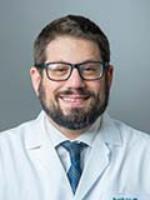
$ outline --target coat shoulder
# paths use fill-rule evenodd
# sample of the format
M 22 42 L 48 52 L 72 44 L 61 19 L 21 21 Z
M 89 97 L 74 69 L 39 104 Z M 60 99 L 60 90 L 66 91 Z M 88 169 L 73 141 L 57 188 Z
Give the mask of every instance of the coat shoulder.
M 146 148 L 150 153 L 150 134 L 146 133 L 146 132 L 138 130 L 128 125 L 123 122 L 117 120 L 113 120 L 113 122 L 118 129 L 120 133 L 123 143 L 133 148 L 134 146 L 135 148 L 139 146 L 139 149 L 143 147 L 144 148 Z
M 0 134 L 0 148 L 8 148 L 10 149 L 12 147 L 14 149 L 18 148 L 16 146 L 20 147 L 21 148 L 26 144 L 24 144 L 26 140 L 27 138 L 28 140 L 29 136 L 36 138 L 36 130 L 39 130 L 39 126 L 41 119 L 41 113 L 37 118 L 23 123 L 11 129 L 3 131 Z

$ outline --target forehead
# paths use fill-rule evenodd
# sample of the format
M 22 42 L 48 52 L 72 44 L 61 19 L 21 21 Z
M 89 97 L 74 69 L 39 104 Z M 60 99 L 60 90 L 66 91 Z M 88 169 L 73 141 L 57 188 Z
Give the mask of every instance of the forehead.
M 98 45 L 93 41 L 85 39 L 73 37 L 71 36 L 61 36 L 57 37 L 48 44 L 46 50 L 46 60 L 49 61 L 58 61 L 77 62 L 81 62 L 85 60 L 98 59 L 100 59 L 100 51 Z

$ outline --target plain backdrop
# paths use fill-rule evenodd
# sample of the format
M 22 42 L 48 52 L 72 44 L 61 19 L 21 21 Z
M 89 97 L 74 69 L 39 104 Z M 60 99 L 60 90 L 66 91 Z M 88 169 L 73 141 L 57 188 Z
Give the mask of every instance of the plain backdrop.
M 150 133 L 150 46 L 150 0 L 117 0 L 113 1 L 107 0 L 48 0 L 0 0 L 0 130 L 11 128 L 23 122 L 34 118 L 40 112 L 41 108 L 37 99 L 32 89 L 28 70 L 33 63 L 32 56 L 32 47 L 34 39 L 43 27 L 53 19 L 69 14 L 75 14 L 84 15 L 95 21 L 104 31 L 110 40 L 111 48 L 111 63 L 114 65 L 115 71 L 109 107 L 109 113 L 114 117 L 123 121 L 136 128 Z

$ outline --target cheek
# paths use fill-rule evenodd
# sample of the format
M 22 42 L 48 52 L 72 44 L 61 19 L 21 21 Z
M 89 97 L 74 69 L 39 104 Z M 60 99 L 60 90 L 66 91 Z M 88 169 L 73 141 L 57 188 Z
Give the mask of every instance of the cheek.
M 46 82 L 45 84 L 44 82 L 45 94 L 47 100 L 55 100 L 56 95 L 60 89 L 61 85 L 60 87 L 60 83 L 57 83 L 49 81 L 48 83 Z
M 89 84 L 88 88 L 93 92 L 96 94 L 100 94 L 103 93 L 104 89 L 105 91 L 105 81 L 103 80 L 97 80 L 93 82 L 94 83 Z

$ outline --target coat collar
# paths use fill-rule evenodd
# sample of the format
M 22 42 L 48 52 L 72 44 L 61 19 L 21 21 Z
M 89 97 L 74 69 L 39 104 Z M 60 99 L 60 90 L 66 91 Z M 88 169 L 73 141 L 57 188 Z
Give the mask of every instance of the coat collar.
M 44 121 L 45 115 L 44 111 L 41 111 L 41 112 L 37 118 L 29 123 L 32 125 L 32 129 L 31 130 L 31 126 L 27 132 L 26 130 L 25 139 L 25 146 L 28 148 L 34 148 L 41 145 L 47 141 L 45 141 L 46 137 L 48 140 L 48 137 L 45 132 L 44 127 Z M 100 130 L 99 131 L 103 137 L 103 139 L 106 144 L 115 145 L 121 145 L 122 143 L 122 141 L 119 129 L 115 127 L 117 126 L 116 125 L 117 121 L 112 120 L 106 112 L 102 117 L 101 122 Z
M 82 174 L 78 188 L 75 195 L 75 200 L 79 199 L 83 199 L 86 195 L 91 189 L 95 183 L 101 176 L 107 168 L 109 166 L 110 160 L 110 150 L 109 146 L 121 146 L 122 144 L 122 140 L 120 132 L 120 130 L 118 127 L 118 122 L 113 120 L 105 113 L 102 117 L 102 123 L 99 130 L 97 135 L 94 140 L 93 148 L 92 149 L 85 167 Z M 36 120 L 32 121 L 30 125 L 26 126 L 25 135 L 25 147 L 31 150 L 33 149 L 37 149 L 41 147 L 45 148 L 45 147 L 50 145 L 50 140 L 48 136 L 45 132 L 44 129 L 44 125 L 43 120 L 44 122 L 45 113 L 42 111 Z M 50 160 L 48 164 L 46 163 L 42 165 L 44 165 L 48 168 L 51 161 Z M 54 152 L 53 154 L 56 157 L 54 150 L 51 147 L 51 152 Z M 37 158 L 40 152 L 38 150 L 37 154 Z M 46 151 L 43 151 L 43 158 Z M 44 162 L 44 160 L 40 162 Z M 47 157 L 49 157 L 48 154 Z M 59 162 L 56 163 L 59 164 Z M 63 169 L 62 172 L 63 174 Z
M 105 143 L 109 145 L 115 145 L 119 146 L 122 145 L 122 140 L 119 128 L 118 127 L 118 123 L 117 121 L 112 119 L 106 112 L 103 116 L 102 121 L 102 125 L 100 130 L 101 134 L 103 137 Z
M 45 133 L 44 126 L 44 119 L 45 115 L 44 111 L 41 111 L 41 112 L 36 119 L 30 122 L 29 123 L 27 127 L 25 128 L 28 130 L 25 130 L 25 135 L 24 137 L 25 141 L 25 145 L 27 149 L 32 149 L 37 148 L 43 145 L 49 141 L 47 134 Z

